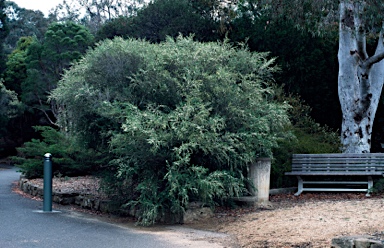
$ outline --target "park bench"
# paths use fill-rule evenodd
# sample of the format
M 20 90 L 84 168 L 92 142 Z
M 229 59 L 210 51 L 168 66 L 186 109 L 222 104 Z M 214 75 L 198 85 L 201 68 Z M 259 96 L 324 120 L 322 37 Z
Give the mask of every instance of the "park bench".
M 293 154 L 292 159 L 292 171 L 284 173 L 287 175 L 296 176 L 298 180 L 298 190 L 296 196 L 300 195 L 304 191 L 324 191 L 353 192 L 367 192 L 367 196 L 369 196 L 370 191 L 373 186 L 373 176 L 383 176 L 384 172 L 384 153 L 341 154 Z M 323 186 L 323 187 L 314 187 L 319 185 Z M 325 188 L 323 185 L 329 185 Z M 360 179 L 365 177 L 365 180 Z M 342 188 L 339 186 L 345 186 Z

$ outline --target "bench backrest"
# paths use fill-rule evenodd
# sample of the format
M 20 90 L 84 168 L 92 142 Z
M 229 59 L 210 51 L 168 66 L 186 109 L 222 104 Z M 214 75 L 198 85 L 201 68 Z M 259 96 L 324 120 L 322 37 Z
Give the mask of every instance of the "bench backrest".
M 372 171 L 379 172 L 384 172 L 384 153 L 374 153 L 352 154 L 341 154 L 293 154 L 292 159 L 292 172 L 297 171 L 309 171 L 314 172 L 319 171 L 340 172 L 344 171 L 347 172 L 361 172 L 363 171 L 368 172 Z

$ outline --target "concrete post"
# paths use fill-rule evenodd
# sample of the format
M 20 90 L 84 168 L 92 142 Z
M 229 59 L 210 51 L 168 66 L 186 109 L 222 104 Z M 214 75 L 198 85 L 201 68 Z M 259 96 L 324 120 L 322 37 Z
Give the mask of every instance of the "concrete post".
M 43 189 L 44 193 L 43 200 L 43 211 L 46 212 L 52 212 L 52 162 L 51 160 L 52 156 L 49 152 L 44 155 L 44 182 Z
M 253 184 L 255 188 L 255 189 L 251 188 L 250 191 L 251 195 L 257 197 L 257 202 L 259 203 L 268 202 L 269 200 L 270 179 L 271 163 L 271 159 L 269 158 L 258 158 L 254 163 L 250 164 L 249 169 L 249 178 Z

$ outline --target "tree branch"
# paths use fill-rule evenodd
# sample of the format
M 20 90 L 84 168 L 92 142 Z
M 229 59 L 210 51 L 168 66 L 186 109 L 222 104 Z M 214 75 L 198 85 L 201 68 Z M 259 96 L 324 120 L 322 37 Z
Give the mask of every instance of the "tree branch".
M 365 64 L 369 67 L 370 67 L 374 64 L 379 62 L 384 59 L 384 52 L 380 52 L 382 53 L 376 54 L 375 55 L 368 58 L 365 62 Z
M 33 107 L 34 108 L 43 112 L 49 122 L 53 125 L 58 127 L 60 126 L 53 121 L 52 120 L 49 116 L 48 114 L 43 108 Z M 40 98 L 36 93 L 36 96 L 38 100 L 41 107 L 45 107 L 44 106 L 41 99 Z
M 52 121 L 47 112 L 43 109 L 35 107 L 32 108 L 42 111 L 50 123 L 55 126 L 59 127 L 59 125 Z
M 368 55 L 366 49 L 366 33 L 365 26 L 361 17 L 363 10 L 363 3 L 355 3 L 354 6 L 354 14 L 353 12 L 354 18 L 354 22 L 356 35 L 357 47 L 357 51 L 359 55 L 361 60 L 364 61 L 368 58 Z

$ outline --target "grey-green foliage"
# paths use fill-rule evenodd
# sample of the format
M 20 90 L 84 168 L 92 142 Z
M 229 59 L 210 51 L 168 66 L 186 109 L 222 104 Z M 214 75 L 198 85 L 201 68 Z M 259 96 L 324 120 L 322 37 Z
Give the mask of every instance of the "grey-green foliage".
M 12 121 L 22 114 L 24 105 L 19 101 L 17 97 L 17 93 L 6 88 L 3 83 L 5 81 L 0 77 L 0 152 L 4 151 L 7 146 L 9 131 L 9 126 L 12 125 Z
M 3 83 L 3 79 L 0 79 L 0 114 L 9 118 L 15 117 L 21 105 L 17 98 L 17 94 L 14 92 L 10 90 L 6 89 L 6 88 Z
M 9 90 L 5 87 L 3 83 L 3 79 L 0 79 L 0 134 L 5 131 L 6 124 L 8 123 L 9 119 L 16 117 L 21 111 L 22 109 L 22 104 L 18 101 L 17 94 L 13 91 Z
M 181 213 L 191 200 L 200 200 L 213 206 L 215 200 L 222 199 L 241 193 L 244 189 L 244 175 L 247 164 L 260 156 L 271 156 L 271 148 L 276 147 L 279 140 L 290 135 L 286 131 L 289 121 L 287 114 L 288 104 L 276 102 L 274 90 L 271 86 L 273 72 L 277 70 L 267 53 L 250 53 L 246 47 L 234 48 L 228 42 L 210 43 L 195 42 L 192 37 L 186 38 L 180 37 L 175 40 L 170 38 L 166 42 L 155 44 L 139 40 L 124 40 L 119 38 L 102 42 L 69 70 L 65 75 L 50 97 L 63 106 L 59 121 L 66 130 L 80 136 L 91 145 L 110 151 L 113 157 L 110 167 L 112 171 L 116 171 L 117 180 L 111 187 L 118 192 L 125 192 L 123 201 L 140 210 L 140 223 L 151 224 L 168 211 L 175 213 Z
M 3 132 L 6 132 L 6 126 L 8 122 L 10 119 L 15 117 L 22 112 L 23 106 L 19 101 L 17 98 L 17 94 L 13 91 L 9 90 L 4 86 L 3 81 L 4 81 L 1 77 L 0 80 L 0 134 L 3 134 Z

